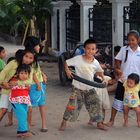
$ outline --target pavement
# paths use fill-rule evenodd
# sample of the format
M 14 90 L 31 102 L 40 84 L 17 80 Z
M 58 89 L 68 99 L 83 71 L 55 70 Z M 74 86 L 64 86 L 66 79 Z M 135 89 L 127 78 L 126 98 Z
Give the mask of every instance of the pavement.
M 27 138 L 27 139 L 32 140 L 140 140 L 140 128 L 138 128 L 136 122 L 135 113 L 131 110 L 129 117 L 129 124 L 128 128 L 123 127 L 123 115 L 124 114 L 120 113 L 117 114 L 114 126 L 107 131 L 107 132 L 97 129 L 95 123 L 95 126 L 89 126 L 87 123 L 89 119 L 88 113 L 87 112 L 83 106 L 83 108 L 78 119 L 75 123 L 68 123 L 67 128 L 64 132 L 57 131 L 61 122 L 65 107 L 68 101 L 68 99 L 71 93 L 71 86 L 61 86 L 59 81 L 58 70 L 58 64 L 53 62 L 54 63 L 46 62 L 41 62 L 41 66 L 44 72 L 47 73 L 48 78 L 47 91 L 47 112 L 46 110 L 47 118 L 47 122 L 48 132 L 44 133 L 40 132 L 41 122 L 40 116 L 38 108 L 34 108 L 33 111 L 33 123 L 36 125 L 30 129 L 35 132 L 36 135 L 32 136 L 31 138 Z M 17 123 L 15 119 L 14 120 L 14 125 L 10 127 L 4 127 L 4 125 L 7 121 L 7 117 L 5 117 L 0 124 L 0 140 L 15 140 L 20 138 L 16 138 L 16 131 Z M 23 47 L 21 46 L 12 45 L 4 42 L 0 42 L 0 45 L 2 45 L 8 49 L 7 51 L 12 55 L 18 49 Z M 106 111 L 106 117 L 105 121 L 107 122 L 109 119 L 111 110 Z M 112 104 L 113 99 L 113 95 L 110 95 L 110 100 Z

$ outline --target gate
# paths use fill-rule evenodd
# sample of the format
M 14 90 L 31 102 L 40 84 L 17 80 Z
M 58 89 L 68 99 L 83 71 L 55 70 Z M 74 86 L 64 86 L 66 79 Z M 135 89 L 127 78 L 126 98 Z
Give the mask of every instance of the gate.
M 136 30 L 140 32 L 140 1 L 138 0 L 136 1 L 134 2 L 136 3 L 133 3 L 129 6 L 124 7 L 124 45 L 127 44 L 127 33 L 131 30 Z
M 98 7 L 90 8 L 89 11 L 89 36 L 90 38 L 94 38 L 97 42 L 112 43 L 112 8 L 111 6 L 109 7 Z
M 66 50 L 73 50 L 78 42 L 80 41 L 80 5 L 79 5 L 76 3 L 74 4 L 68 9 L 66 9 Z

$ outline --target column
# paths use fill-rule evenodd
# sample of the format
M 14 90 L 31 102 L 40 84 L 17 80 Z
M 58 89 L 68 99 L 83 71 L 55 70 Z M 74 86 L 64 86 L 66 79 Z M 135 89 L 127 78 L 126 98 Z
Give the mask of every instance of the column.
M 113 46 L 115 46 L 120 45 L 118 46 L 123 46 L 123 30 L 124 32 L 123 27 L 123 10 L 124 6 L 129 6 L 129 4 L 134 0 L 109 0 L 112 4 L 112 34 L 113 38 L 112 43 L 113 41 Z
M 53 13 L 51 17 L 51 45 L 52 49 L 57 49 L 57 8 L 58 10 L 57 2 L 52 2 L 53 8 Z
M 95 0 L 79 0 L 78 2 L 80 5 L 80 34 L 81 42 L 83 42 L 89 38 L 89 8 L 93 8 L 93 5 L 95 5 L 97 1 Z
M 59 2 L 60 8 L 59 10 L 60 16 L 59 15 L 60 21 L 60 53 L 64 52 L 65 50 L 66 52 L 66 11 L 65 13 L 66 9 L 70 9 L 69 8 L 72 3 L 68 1 L 61 1 Z

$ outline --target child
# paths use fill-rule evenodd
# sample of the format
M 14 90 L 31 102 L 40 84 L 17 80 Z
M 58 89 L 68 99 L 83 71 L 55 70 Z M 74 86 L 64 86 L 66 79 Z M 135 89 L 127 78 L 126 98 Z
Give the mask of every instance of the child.
M 9 99 L 12 105 L 12 108 L 18 121 L 17 136 L 20 137 L 28 137 L 32 135 L 30 131 L 29 133 L 27 118 L 28 106 L 30 104 L 29 89 L 29 81 L 28 81 L 31 70 L 30 66 L 25 64 L 21 64 L 23 65 L 19 65 L 19 67 L 17 69 L 16 75 L 9 83 L 11 87 L 12 85 L 11 93 Z
M 105 120 L 105 116 L 106 110 L 109 110 L 110 108 L 110 101 L 107 89 L 107 87 L 103 88 L 95 88 L 96 92 L 99 97 L 100 101 L 100 107 L 102 110 L 103 118 L 103 122 Z M 108 81 L 112 79 L 108 76 L 104 76 L 105 81 L 109 82 Z M 99 75 L 98 77 L 98 73 L 96 73 L 97 77 L 100 81 L 101 83 L 102 81 L 102 79 Z M 93 125 L 94 121 L 89 120 L 88 124 L 91 125 Z
M 5 47 L 0 46 L 0 71 L 2 71 L 5 65 L 5 63 L 3 59 L 6 57 L 6 52 L 4 48 Z
M 63 120 L 59 129 L 60 131 L 64 131 L 66 127 L 67 121 L 76 121 L 77 118 L 83 105 L 84 103 L 85 105 L 87 110 L 92 121 L 94 121 L 93 120 L 97 122 L 97 127 L 102 130 L 106 130 L 106 129 L 103 124 L 103 118 L 101 110 L 98 96 L 93 88 L 93 87 L 90 86 L 82 83 L 75 80 L 74 79 L 72 83 L 73 85 L 73 92 L 69 99 L 69 102 L 66 108 L 65 112 L 63 116 Z M 72 75 L 72 71 L 67 67 L 70 66 L 74 66 L 75 68 L 76 74 L 80 77 L 81 77 L 90 81 L 93 81 L 93 77 L 96 72 L 99 72 L 102 78 L 104 79 L 103 71 L 99 63 L 93 56 L 96 54 L 97 50 L 95 41 L 92 39 L 88 39 L 84 44 L 84 48 L 85 54 L 76 56 L 72 58 L 67 60 L 65 66 L 65 70 L 68 77 L 70 78 L 74 77 Z
M 42 72 L 40 67 L 38 63 L 37 65 L 33 65 L 32 67 L 34 70 L 34 74 L 35 72 L 34 79 L 35 77 L 34 81 L 33 81 L 31 86 L 29 96 L 30 94 L 31 102 L 32 106 L 35 107 L 39 106 L 40 113 L 42 122 L 42 127 L 40 131 L 43 132 L 47 132 L 48 130 L 46 124 L 46 106 L 45 108 L 46 104 L 46 87 L 45 82 L 46 84 L 47 79 L 46 75 Z M 28 36 L 26 39 L 24 44 L 25 48 L 25 49 L 34 51 L 37 55 L 39 53 L 40 49 L 39 43 L 39 39 L 33 36 Z M 30 105 L 29 112 L 28 121 L 30 126 L 32 126 L 31 120 L 32 118 L 32 108 Z M 35 80 L 39 82 L 34 82 Z
M 0 85 L 2 86 L 2 90 L 1 92 L 2 96 L 0 97 L 4 96 L 6 97 L 2 99 L 1 97 L 0 102 L 0 122 L 6 113 L 8 108 L 9 100 L 10 87 L 9 83 L 8 83 L 11 78 L 15 75 L 17 67 L 22 64 L 32 65 L 32 63 L 36 61 L 35 60 L 34 52 L 27 50 L 25 50 L 22 56 L 19 57 L 14 60 L 10 61 L 4 68 L 0 73 Z M 33 77 L 33 73 L 31 73 L 30 76 L 30 80 L 32 83 Z
M 121 78 L 124 77 L 125 81 L 128 77 L 128 75 L 134 72 L 139 75 L 140 75 L 140 48 L 138 44 L 139 42 L 139 33 L 137 31 L 133 30 L 129 32 L 127 36 L 128 42 L 128 46 L 122 47 L 120 51 L 115 58 L 115 71 L 118 78 L 119 79 Z M 118 111 L 123 111 L 123 106 L 124 90 L 123 83 L 119 80 L 118 83 L 115 94 L 115 97 L 112 108 L 111 116 L 110 120 L 107 125 L 110 126 L 112 126 L 114 123 L 117 112 Z
M 140 101 L 138 92 L 140 91 L 139 76 L 138 74 L 133 73 L 129 75 L 123 86 L 124 86 L 124 103 L 123 101 L 124 107 L 124 126 L 128 126 L 128 114 L 130 109 L 132 109 L 136 112 L 137 120 L 138 127 L 140 127 L 140 111 L 139 104 L 140 106 Z

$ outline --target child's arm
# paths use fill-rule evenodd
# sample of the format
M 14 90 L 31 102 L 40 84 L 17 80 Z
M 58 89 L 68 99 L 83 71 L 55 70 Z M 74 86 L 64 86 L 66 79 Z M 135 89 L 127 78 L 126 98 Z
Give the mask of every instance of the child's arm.
M 72 72 L 69 68 L 66 62 L 65 63 L 65 68 L 66 76 L 67 74 L 68 78 L 72 79 L 70 78 L 73 78 Z
M 47 83 L 47 75 L 46 74 L 42 72 L 43 82 L 46 83 Z
M 119 60 L 115 60 L 115 71 L 116 75 L 120 78 L 122 77 L 123 73 L 121 70 L 121 61 Z
M 37 85 L 37 90 L 41 90 L 41 86 L 39 82 L 35 73 L 33 75 L 33 79 L 34 81 Z

